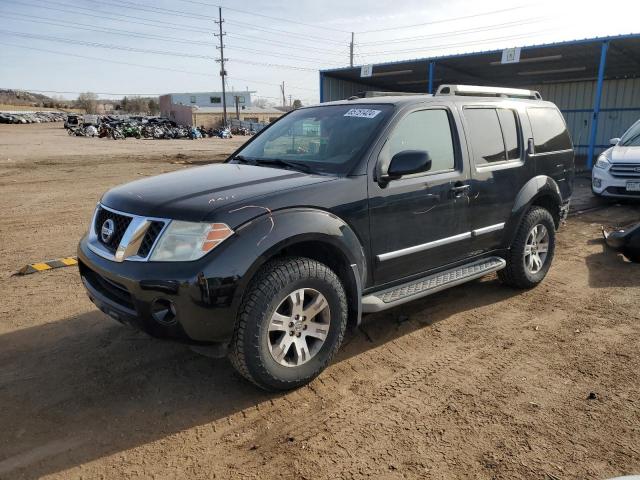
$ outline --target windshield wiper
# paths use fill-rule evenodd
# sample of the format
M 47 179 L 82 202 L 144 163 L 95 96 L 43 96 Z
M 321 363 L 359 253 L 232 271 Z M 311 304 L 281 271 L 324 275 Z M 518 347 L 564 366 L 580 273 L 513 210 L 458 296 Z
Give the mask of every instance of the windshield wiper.
M 232 160 L 236 160 L 242 163 L 251 164 L 251 165 L 255 165 L 255 160 L 257 159 L 246 157 L 240 154 L 233 157 L 232 156 Z
M 278 159 L 255 159 L 255 165 L 269 165 L 285 167 L 291 168 L 296 170 L 300 170 L 306 173 L 311 173 L 311 168 L 306 163 L 294 161 Z

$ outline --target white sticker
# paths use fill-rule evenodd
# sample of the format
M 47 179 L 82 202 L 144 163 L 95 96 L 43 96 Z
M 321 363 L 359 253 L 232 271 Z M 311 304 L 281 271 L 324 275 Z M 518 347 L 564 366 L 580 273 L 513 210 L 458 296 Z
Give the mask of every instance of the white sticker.
M 375 117 L 381 112 L 380 110 L 366 109 L 361 109 L 353 108 L 348 111 L 343 115 L 346 117 L 373 118 Z

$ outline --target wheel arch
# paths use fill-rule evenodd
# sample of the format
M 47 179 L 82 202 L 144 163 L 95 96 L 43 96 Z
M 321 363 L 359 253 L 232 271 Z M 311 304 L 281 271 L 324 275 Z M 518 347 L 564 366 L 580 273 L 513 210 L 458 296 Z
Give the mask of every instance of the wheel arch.
M 509 248 L 513 241 L 524 216 L 532 207 L 537 206 L 544 208 L 552 215 L 556 229 L 560 226 L 561 214 L 562 198 L 559 186 L 553 178 L 545 175 L 539 175 L 529 180 L 520 190 L 517 195 L 512 208 L 510 216 L 505 227 L 504 247 Z
M 259 270 L 268 262 L 274 259 L 289 256 L 301 256 L 313 259 L 329 266 L 342 281 L 347 296 L 349 312 L 349 324 L 358 325 L 361 318 L 361 307 L 362 287 L 367 275 L 367 268 L 363 246 L 352 228 L 340 218 L 333 214 L 322 210 L 303 208 L 272 212 L 261 216 L 240 227 L 235 231 L 246 241 L 240 242 L 237 248 L 246 252 L 250 246 L 247 239 L 253 244 L 255 256 L 252 252 L 253 261 L 244 268 L 238 284 L 236 304 L 240 305 L 249 285 Z

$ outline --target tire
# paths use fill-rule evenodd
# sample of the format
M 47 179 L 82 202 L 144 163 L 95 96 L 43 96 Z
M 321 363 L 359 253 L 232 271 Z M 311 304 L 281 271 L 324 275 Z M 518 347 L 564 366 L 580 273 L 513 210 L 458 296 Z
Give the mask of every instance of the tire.
M 506 258 L 507 263 L 506 267 L 498 272 L 499 279 L 505 284 L 515 288 L 528 289 L 537 286 L 545 277 L 551 265 L 555 250 L 555 223 L 549 211 L 540 207 L 533 207 L 527 212 L 520 225 Z M 528 245 L 534 228 L 538 228 L 537 233 L 538 238 L 543 230 L 539 228 L 541 226 L 547 232 L 546 242 L 544 240 L 534 246 Z M 526 255 L 529 250 L 533 252 L 534 262 L 530 263 L 532 254 Z M 542 251 L 546 243 L 546 253 Z M 539 263 L 534 260 L 537 255 Z
M 239 309 L 238 321 L 231 345 L 229 357 L 236 370 L 244 377 L 262 389 L 273 391 L 294 389 L 311 381 L 325 369 L 342 343 L 347 322 L 347 299 L 342 283 L 336 274 L 326 265 L 306 257 L 289 257 L 268 262 L 258 272 L 247 290 Z M 297 319 L 295 312 L 307 313 Z M 308 308 L 317 305 L 317 314 Z M 298 345 L 306 345 L 306 353 L 302 349 Z

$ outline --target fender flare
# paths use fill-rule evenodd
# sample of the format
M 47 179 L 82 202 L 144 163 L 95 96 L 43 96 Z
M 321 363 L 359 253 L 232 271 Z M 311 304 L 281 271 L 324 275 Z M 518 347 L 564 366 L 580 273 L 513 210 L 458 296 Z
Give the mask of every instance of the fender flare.
M 505 248 L 510 248 L 518 229 L 524 216 L 536 200 L 542 197 L 550 197 L 554 203 L 558 206 L 558 213 L 563 201 L 559 186 L 553 178 L 545 175 L 539 175 L 530 179 L 520 190 L 516 196 L 511 212 L 510 216 L 505 226 L 504 245 Z
M 325 244 L 342 255 L 342 262 L 348 265 L 342 273 L 346 288 L 356 300 L 356 305 L 349 305 L 350 312 L 356 316 L 356 323 L 360 323 L 362 290 L 367 274 L 366 256 L 361 241 L 350 226 L 338 216 L 323 210 L 311 208 L 291 208 L 264 213 L 235 228 L 234 240 L 226 245 L 221 253 L 223 258 L 228 255 L 234 259 L 234 268 L 238 281 L 232 305 L 237 309 L 250 282 L 260 268 L 281 250 L 306 242 L 317 242 Z

